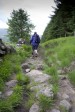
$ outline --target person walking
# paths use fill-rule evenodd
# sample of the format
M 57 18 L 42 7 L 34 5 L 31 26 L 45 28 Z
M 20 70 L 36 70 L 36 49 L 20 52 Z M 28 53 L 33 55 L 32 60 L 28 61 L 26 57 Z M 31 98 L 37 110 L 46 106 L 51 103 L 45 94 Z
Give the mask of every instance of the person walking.
M 38 56 L 38 52 L 37 52 L 40 41 L 40 38 L 38 34 L 36 33 L 38 32 L 34 32 L 34 33 L 31 38 L 30 41 L 31 46 L 32 44 L 32 55 L 34 56 Z

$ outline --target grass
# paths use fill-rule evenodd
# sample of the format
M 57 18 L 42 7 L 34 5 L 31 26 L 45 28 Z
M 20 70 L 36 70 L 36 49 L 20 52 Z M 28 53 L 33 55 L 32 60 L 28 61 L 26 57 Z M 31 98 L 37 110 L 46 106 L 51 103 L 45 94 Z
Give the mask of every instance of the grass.
M 13 94 L 7 98 L 5 99 L 0 99 L 0 112 L 15 112 L 15 107 L 20 106 L 23 101 L 23 95 L 24 89 L 26 93 L 28 91 L 27 86 L 29 83 L 30 82 L 28 77 L 23 74 L 21 66 L 21 63 L 24 61 L 30 56 L 31 52 L 31 47 L 29 46 L 24 45 L 20 47 L 16 47 L 14 44 L 15 50 L 16 48 L 16 53 L 12 53 L 7 55 L 2 59 L 4 60 L 0 62 L 0 91 L 3 91 L 5 86 L 5 82 L 9 80 L 11 76 L 14 72 L 16 74 L 16 78 L 18 81 L 17 85 L 14 87 Z
M 52 107 L 53 103 L 53 99 L 50 98 L 42 94 L 40 94 L 39 99 L 39 105 L 41 109 L 41 111 L 39 112 L 46 112 L 46 110 L 50 109 Z
M 28 95 L 28 99 L 25 105 L 26 108 L 30 109 L 32 105 L 36 102 L 35 93 L 34 92 L 30 92 Z
M 65 107 L 61 106 L 60 107 L 60 111 L 63 112 L 68 112 L 68 111 Z
M 44 54 L 45 63 L 49 66 L 47 67 L 51 68 L 52 65 L 56 67 L 56 69 L 60 69 L 66 67 L 68 67 L 73 60 L 75 60 L 75 42 L 74 44 L 75 38 L 73 37 L 69 37 L 65 38 L 60 38 L 51 40 L 42 44 L 42 50 L 43 48 L 45 53 Z M 45 70 L 48 71 L 49 73 L 49 70 Z M 59 62 L 61 63 L 58 63 Z
M 18 78 L 16 78 L 18 82 L 19 85 L 25 85 L 29 84 L 30 80 L 29 81 L 29 77 L 22 73 L 19 73 L 19 75 L 18 73 L 16 77 Z
M 22 86 L 18 86 L 18 85 L 14 88 L 14 92 L 13 93 L 9 98 L 5 99 L 1 99 L 0 102 L 0 112 L 14 112 L 14 108 L 18 106 L 18 104 L 19 106 L 22 100 L 22 93 L 23 89 Z
M 13 72 L 14 72 L 18 75 L 16 77 L 18 81 L 18 85 L 14 88 L 14 93 L 8 99 L 4 100 L 0 100 L 0 111 L 3 112 L 14 112 L 14 107 L 18 106 L 22 102 L 23 98 L 22 100 L 23 91 L 27 92 L 28 97 L 27 104 L 26 102 L 25 107 L 30 108 L 35 101 L 34 93 L 28 92 L 26 87 L 28 87 L 29 79 L 28 77 L 24 76 L 24 75 L 20 66 L 22 62 L 26 59 L 27 59 L 31 52 L 31 48 L 26 46 L 22 46 L 22 47 L 19 48 L 18 46 L 16 49 L 16 54 L 13 54 L 5 56 L 3 62 L 0 62 L 0 91 L 3 91 L 4 85 L 7 80 L 9 80 L 10 77 Z M 64 38 L 54 39 L 49 41 L 42 44 L 42 49 L 44 49 L 44 56 L 43 56 L 45 60 L 44 70 L 47 74 L 51 75 L 50 83 L 53 84 L 53 89 L 52 89 L 54 94 L 54 98 L 56 98 L 57 92 L 59 91 L 58 80 L 59 82 L 58 73 L 57 71 L 66 67 L 70 66 L 70 63 L 75 60 L 75 38 L 73 37 L 66 37 L 68 38 Z M 45 112 L 47 109 L 51 108 L 54 102 L 53 99 L 50 98 L 43 95 L 40 95 L 39 101 L 39 105 L 41 108 L 41 112 Z M 74 70 L 69 73 L 68 74 L 70 80 L 73 85 L 75 85 L 75 70 Z M 67 112 L 62 108 L 61 110 L 64 112 Z
M 58 83 L 59 79 L 58 75 L 62 75 L 60 74 L 58 74 L 58 70 L 64 69 L 65 66 L 66 68 L 70 66 L 71 62 L 73 62 L 75 59 L 75 37 L 68 37 L 66 38 L 61 38 L 55 39 L 48 41 L 47 41 L 41 45 L 42 49 L 44 49 L 44 53 L 43 51 L 44 57 L 43 55 L 44 59 L 44 64 L 45 62 L 44 67 L 44 72 L 51 76 L 52 77 L 49 82 L 53 85 L 53 89 L 52 90 L 54 94 L 54 99 L 58 98 L 57 97 L 57 93 L 59 90 L 59 88 Z M 68 73 L 69 78 L 71 82 L 75 87 L 75 70 L 74 70 L 69 73 L 68 71 Z M 45 104 L 49 105 L 43 100 L 41 101 L 43 101 L 42 104 L 43 105 L 42 108 L 45 108 Z M 63 108 L 60 110 L 63 112 L 68 112 Z
M 31 49 L 28 45 L 28 47 L 23 45 L 22 47 L 18 48 L 16 48 L 16 53 L 14 53 L 7 55 L 4 57 L 2 62 L 0 62 L 0 76 L 1 80 L 0 78 L 1 82 L 4 82 L 8 80 L 13 73 L 17 74 L 21 72 L 22 72 L 21 65 L 22 62 L 25 61 L 26 57 L 27 59 L 28 57 L 29 56 L 31 52 Z M 0 86 L 0 88 L 1 86 L 0 91 L 2 87 L 1 84 L 3 85 L 3 83 L 1 83 Z
M 72 71 L 68 74 L 68 75 L 71 82 L 75 87 L 75 70 L 74 70 Z

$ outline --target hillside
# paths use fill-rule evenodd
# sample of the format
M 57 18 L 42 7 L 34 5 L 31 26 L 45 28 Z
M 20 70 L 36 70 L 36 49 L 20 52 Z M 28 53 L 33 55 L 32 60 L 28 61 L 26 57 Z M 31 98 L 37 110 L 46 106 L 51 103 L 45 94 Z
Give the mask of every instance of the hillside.
M 4 61 L 0 63 L 1 65 L 0 76 L 0 111 L 3 112 L 75 112 L 75 38 L 73 37 L 67 37 L 69 38 L 64 38 L 54 39 L 46 42 L 40 45 L 38 52 L 39 52 L 39 56 L 37 57 L 31 57 L 31 47 L 29 46 L 24 45 L 20 47 L 18 47 L 14 45 L 14 48 L 16 48 L 16 54 L 6 55 L 8 56 L 4 57 Z
M 48 75 L 52 76 L 52 80 L 50 80 L 50 84 L 51 82 L 54 86 L 53 90 L 55 95 L 54 101 L 55 99 L 55 101 L 53 108 L 56 111 L 48 111 L 51 112 L 75 112 L 75 107 L 74 109 L 75 105 L 75 37 L 68 37 L 64 38 L 54 39 L 46 42 L 42 44 L 43 55 L 45 64 L 44 65 L 44 69 L 45 73 L 50 74 Z

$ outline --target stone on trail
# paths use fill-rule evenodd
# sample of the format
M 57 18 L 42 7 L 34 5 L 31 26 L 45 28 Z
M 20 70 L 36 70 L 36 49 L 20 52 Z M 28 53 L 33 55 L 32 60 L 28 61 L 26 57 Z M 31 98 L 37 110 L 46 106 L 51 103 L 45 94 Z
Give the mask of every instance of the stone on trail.
M 31 106 L 31 107 L 29 111 L 30 112 L 40 112 L 39 106 L 35 103 Z
M 42 82 L 47 82 L 51 77 L 49 75 L 45 74 L 44 75 L 41 71 L 37 70 L 32 70 L 28 73 L 27 74 L 30 78 L 30 79 L 35 81 L 33 82 L 44 83 Z
M 35 85 L 34 85 L 30 88 L 32 91 L 36 91 L 34 90 L 38 91 L 36 93 L 36 97 L 39 98 L 39 95 L 42 94 L 48 97 L 53 97 L 52 87 L 54 87 L 52 85 L 48 83 L 49 79 L 51 79 L 51 76 L 47 75 L 48 74 L 43 74 L 41 71 L 37 70 L 32 70 L 28 73 L 27 74 L 30 78 L 31 79 L 31 83 L 34 82 L 37 84 Z
M 56 109 L 52 109 L 51 112 L 60 112 L 60 111 Z
M 61 101 L 60 102 L 60 106 L 64 107 L 68 112 L 71 108 L 71 104 L 66 100 L 63 100 Z
M 10 87 L 9 88 L 13 87 L 17 84 L 17 80 L 11 80 L 8 82 L 6 82 L 6 86 Z
M 10 90 L 6 92 L 5 91 L 5 96 L 7 97 L 11 95 L 12 95 L 13 91 L 14 90 Z

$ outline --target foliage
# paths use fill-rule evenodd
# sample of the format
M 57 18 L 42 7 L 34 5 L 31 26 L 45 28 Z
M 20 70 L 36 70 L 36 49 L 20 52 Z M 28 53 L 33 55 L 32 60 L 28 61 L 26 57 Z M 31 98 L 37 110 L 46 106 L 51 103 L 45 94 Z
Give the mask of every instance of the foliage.
M 0 112 L 13 112 L 13 110 L 11 105 L 12 104 L 4 100 L 0 100 Z
M 29 110 L 31 107 L 35 102 L 35 97 L 34 93 L 29 93 L 28 95 L 28 99 L 25 105 Z
M 40 94 L 39 101 L 39 105 L 41 109 L 41 112 L 46 112 L 46 110 L 52 107 L 53 103 L 53 99 L 50 98 L 42 94 Z
M 59 88 L 58 84 L 54 83 L 56 84 L 53 84 L 53 88 L 52 89 L 54 96 L 55 99 L 57 97 L 57 93 L 59 89 Z
M 52 15 L 50 19 L 51 19 L 46 28 L 45 29 L 45 30 L 42 37 L 43 37 L 42 40 L 44 42 L 51 39 L 58 38 L 62 37 L 71 36 L 75 35 L 74 32 L 75 34 L 75 4 L 73 0 L 68 2 L 68 0 L 54 0 L 56 4 L 56 8 L 54 8 L 54 15 Z
M 45 63 L 46 63 L 48 67 L 49 66 L 48 72 L 49 70 L 49 73 L 50 75 L 53 70 L 53 68 L 57 69 L 56 70 L 60 68 L 62 68 L 66 66 L 69 66 L 72 61 L 74 60 L 75 54 L 75 49 L 74 45 L 75 47 L 74 43 L 75 39 L 74 37 L 66 37 L 68 38 L 64 38 L 54 39 L 50 41 L 48 41 L 43 44 L 42 45 L 43 49 L 45 49 L 45 57 L 44 55 L 45 59 Z M 50 70 L 51 68 L 52 70 Z M 47 67 L 46 68 L 47 70 Z
M 74 70 L 72 71 L 68 74 L 68 75 L 71 82 L 75 87 L 75 70 Z
M 42 47 L 43 50 L 44 48 L 43 56 L 45 60 L 44 63 L 45 63 L 44 65 L 44 69 L 45 73 L 49 74 L 50 76 L 51 74 L 51 79 L 48 81 L 53 85 L 53 89 L 52 90 L 54 94 L 54 98 L 56 98 L 57 94 L 57 93 L 59 89 L 58 83 L 59 79 L 58 75 L 62 75 L 57 71 L 62 70 L 64 70 L 64 67 L 67 68 L 69 67 L 71 63 L 75 60 L 75 45 L 74 41 L 75 43 L 75 38 L 73 37 L 66 37 L 68 38 L 63 38 L 55 39 L 48 41 L 47 41 L 44 43 L 43 43 L 41 47 Z M 69 79 L 71 80 L 72 84 L 74 84 L 75 86 L 75 71 L 73 71 L 67 74 L 69 74 Z
M 3 61 L 0 62 L 0 91 L 3 91 L 5 86 L 5 82 L 9 80 L 11 75 L 15 74 L 16 75 L 18 76 L 16 78 L 18 82 L 17 84 L 13 89 L 13 93 L 8 97 L 0 99 L 0 112 L 13 112 L 17 111 L 15 109 L 20 107 L 18 106 L 23 106 L 22 103 L 24 103 L 23 96 L 23 94 L 25 94 L 27 99 L 28 95 L 29 89 L 27 85 L 28 85 L 30 81 L 28 76 L 25 76 L 22 71 L 21 64 L 21 63 L 27 59 L 31 54 L 31 47 L 26 45 L 23 45 L 19 47 L 14 44 L 15 45 L 13 45 L 16 50 L 16 52 L 14 53 L 9 54 L 3 57 Z
M 19 104 L 20 106 L 20 104 L 22 100 L 22 87 L 20 86 L 16 86 L 14 89 L 14 93 L 7 99 L 3 100 L 5 99 L 1 100 L 0 101 L 0 112 L 14 112 L 14 107 L 17 107 Z
M 29 15 L 26 13 L 28 12 L 26 12 L 22 9 L 18 9 L 20 10 L 13 10 L 13 12 L 11 14 L 11 19 L 8 19 L 8 24 L 9 28 L 8 31 L 8 35 L 10 39 L 10 41 L 15 42 L 17 42 L 19 38 L 24 38 L 25 40 L 29 40 L 28 39 L 30 36 L 31 29 L 35 27 L 31 24 L 31 23 L 29 19 Z
M 14 93 L 8 98 L 8 102 L 11 103 L 12 107 L 16 107 L 17 106 L 21 103 L 22 99 L 22 95 L 23 91 L 22 93 L 23 89 L 22 86 L 18 86 L 18 84 L 14 89 Z
M 2 78 L 0 76 L 0 91 L 2 91 L 4 87 L 4 82 Z
M 29 77 L 24 75 L 25 74 L 20 73 L 18 75 L 17 73 L 17 78 L 19 86 L 20 85 L 26 85 L 30 82 Z
M 0 90 L 2 90 L 4 86 L 5 81 L 7 81 L 13 73 L 17 74 L 21 72 L 22 72 L 22 70 L 20 64 L 30 55 L 31 51 L 31 47 L 27 46 L 29 47 L 25 46 L 21 46 L 20 48 L 16 48 L 16 53 L 14 54 L 6 55 L 3 59 L 3 60 L 0 64 L 0 82 L 1 80 L 0 86 Z

